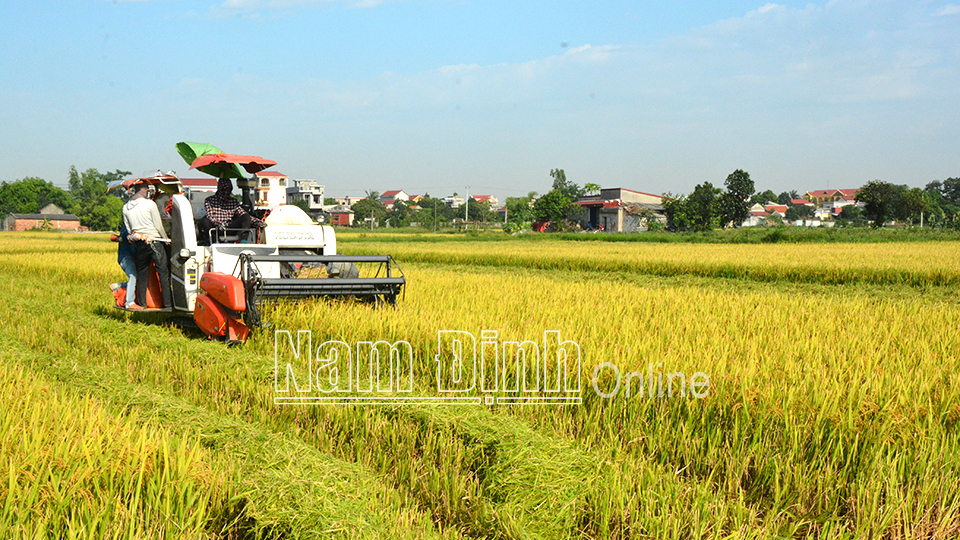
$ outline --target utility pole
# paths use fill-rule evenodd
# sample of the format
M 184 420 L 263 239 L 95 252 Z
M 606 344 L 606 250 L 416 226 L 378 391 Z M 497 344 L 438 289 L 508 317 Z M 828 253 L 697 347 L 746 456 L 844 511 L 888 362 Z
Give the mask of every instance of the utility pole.
M 466 230 L 466 225 L 469 221 L 469 201 L 470 197 L 469 193 L 470 185 L 466 186 L 465 209 L 465 228 Z

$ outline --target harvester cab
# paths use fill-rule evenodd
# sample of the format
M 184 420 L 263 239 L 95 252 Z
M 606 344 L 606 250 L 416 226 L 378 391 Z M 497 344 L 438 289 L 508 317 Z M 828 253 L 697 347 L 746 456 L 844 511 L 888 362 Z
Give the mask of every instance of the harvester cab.
M 297 300 L 319 297 L 350 297 L 383 305 L 395 305 L 406 279 L 391 256 L 338 256 L 335 232 L 332 227 L 315 223 L 302 209 L 291 204 L 273 207 L 263 220 L 266 225 L 261 229 L 211 230 L 208 237 L 198 239 L 198 230 L 191 203 L 181 191 L 170 196 L 164 219 L 170 239 L 170 287 L 174 311 L 192 314 L 197 325 L 209 338 L 242 343 L 252 329 L 262 325 L 261 308 L 266 303 L 284 299 Z

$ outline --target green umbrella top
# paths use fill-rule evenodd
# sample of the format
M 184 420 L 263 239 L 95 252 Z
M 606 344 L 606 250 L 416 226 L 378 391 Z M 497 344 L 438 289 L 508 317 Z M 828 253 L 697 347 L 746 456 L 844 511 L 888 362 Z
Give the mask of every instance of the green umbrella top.
M 192 165 L 198 157 L 210 154 L 219 154 L 223 153 L 220 149 L 209 143 L 185 142 L 177 142 L 176 147 L 178 152 L 188 165 Z M 199 167 L 197 170 L 209 175 L 219 178 L 245 178 L 243 170 L 237 163 L 212 163 L 211 164 Z

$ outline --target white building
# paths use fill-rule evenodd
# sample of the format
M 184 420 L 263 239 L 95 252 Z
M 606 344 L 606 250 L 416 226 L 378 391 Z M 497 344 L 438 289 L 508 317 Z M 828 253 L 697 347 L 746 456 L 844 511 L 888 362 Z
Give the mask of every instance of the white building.
M 354 204 L 365 198 L 366 197 L 359 197 L 345 196 L 343 197 L 337 197 L 333 198 L 337 206 L 338 205 L 345 206 L 349 208 Z
M 461 196 L 448 196 L 442 198 L 441 201 L 447 206 L 453 208 L 458 208 L 462 206 L 465 202 L 465 198 Z
M 286 198 L 287 204 L 293 204 L 300 200 L 306 201 L 311 212 L 323 210 L 324 202 L 324 186 L 318 185 L 315 180 L 301 179 L 295 179 L 286 189 Z
M 286 203 L 288 177 L 282 173 L 270 171 L 263 171 L 255 174 L 256 182 L 256 199 L 255 204 L 259 206 L 278 206 Z

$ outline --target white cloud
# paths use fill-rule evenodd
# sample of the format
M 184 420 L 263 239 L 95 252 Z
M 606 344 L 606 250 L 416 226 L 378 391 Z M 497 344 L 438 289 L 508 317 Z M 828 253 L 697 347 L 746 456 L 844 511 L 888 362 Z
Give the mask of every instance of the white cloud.
M 565 52 L 563 56 L 579 61 L 595 63 L 604 62 L 610 59 L 611 53 L 620 49 L 620 46 L 608 45 L 596 47 L 587 44 L 580 47 L 572 48 Z
M 936 16 L 948 16 L 960 14 L 960 6 L 956 5 L 949 4 L 940 9 L 936 11 Z
M 177 108 L 179 124 L 201 121 L 221 129 L 249 125 L 251 117 L 270 127 L 245 145 L 269 154 L 270 145 L 301 145 L 327 161 L 316 169 L 338 171 L 354 185 L 362 177 L 383 178 L 376 162 L 414 178 L 446 178 L 452 168 L 475 168 L 486 176 L 503 176 L 505 185 L 530 187 L 513 169 L 562 167 L 573 173 L 578 164 L 596 178 L 652 191 L 687 191 L 704 178 L 721 178 L 735 168 L 744 168 L 765 183 L 776 177 L 783 188 L 815 188 L 803 178 L 841 177 L 859 179 L 861 174 L 895 180 L 896 156 L 906 161 L 934 163 L 932 138 L 955 141 L 950 132 L 931 124 L 956 115 L 950 104 L 960 84 L 949 60 L 955 49 L 949 19 L 931 19 L 931 10 L 906 10 L 891 1 L 865 6 L 857 0 L 797 9 L 771 3 L 736 18 L 721 21 L 666 40 L 644 43 L 571 46 L 560 54 L 513 63 L 493 64 L 454 63 L 415 73 L 386 73 L 363 80 L 278 80 L 266 87 L 247 80 L 181 80 L 174 96 L 210 96 Z M 275 10 L 278 0 L 230 0 L 233 9 Z
M 768 3 L 755 11 L 748 13 L 747 17 L 756 14 L 764 14 L 773 11 L 783 11 L 785 8 L 785 6 L 772 3 Z

